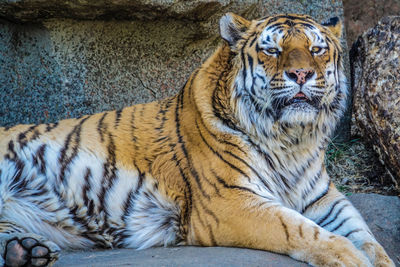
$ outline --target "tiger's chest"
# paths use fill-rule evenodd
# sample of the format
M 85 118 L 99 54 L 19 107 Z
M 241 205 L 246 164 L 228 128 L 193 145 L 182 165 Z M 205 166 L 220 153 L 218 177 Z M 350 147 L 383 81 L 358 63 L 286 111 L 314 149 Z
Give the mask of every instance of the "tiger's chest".
M 251 179 L 242 179 L 242 183 L 261 195 L 263 195 L 275 202 L 278 202 L 283 205 L 294 210 L 301 211 L 312 196 L 326 188 L 329 179 L 326 173 L 323 163 L 323 156 L 318 149 L 305 151 L 294 151 L 290 153 L 280 151 L 264 150 L 263 152 L 257 151 L 251 151 L 249 154 L 249 160 L 253 169 L 251 172 Z

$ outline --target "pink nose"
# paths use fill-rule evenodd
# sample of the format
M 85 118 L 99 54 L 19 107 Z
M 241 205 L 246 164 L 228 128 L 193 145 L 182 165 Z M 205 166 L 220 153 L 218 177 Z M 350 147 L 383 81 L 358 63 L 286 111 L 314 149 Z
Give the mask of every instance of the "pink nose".
M 302 85 L 313 76 L 314 72 L 313 70 L 299 69 L 291 69 L 288 71 L 286 71 L 286 75 L 292 80 L 296 82 L 297 84 Z

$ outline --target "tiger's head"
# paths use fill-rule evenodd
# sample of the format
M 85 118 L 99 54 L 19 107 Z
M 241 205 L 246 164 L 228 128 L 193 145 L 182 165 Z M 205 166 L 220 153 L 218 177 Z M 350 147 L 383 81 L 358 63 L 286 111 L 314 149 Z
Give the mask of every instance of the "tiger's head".
M 234 70 L 230 78 L 231 90 L 230 103 L 236 118 L 246 131 L 257 136 L 274 136 L 286 129 L 299 129 L 311 125 L 319 130 L 330 134 L 343 111 L 346 95 L 346 81 L 342 70 L 340 38 L 342 25 L 338 19 L 332 19 L 326 24 L 319 24 L 307 15 L 276 15 L 257 20 L 250 21 L 229 12 L 220 21 L 220 32 L 222 37 L 227 43 L 233 56 L 232 64 Z

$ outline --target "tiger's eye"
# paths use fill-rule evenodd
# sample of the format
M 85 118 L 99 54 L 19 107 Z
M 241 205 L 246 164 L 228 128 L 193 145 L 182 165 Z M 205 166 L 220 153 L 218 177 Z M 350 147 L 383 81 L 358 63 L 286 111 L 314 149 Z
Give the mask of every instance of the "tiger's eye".
M 269 54 L 278 54 L 279 52 L 280 51 L 276 48 L 270 48 L 266 49 L 266 52 Z
M 311 48 L 311 52 L 314 54 L 318 54 L 318 53 L 322 52 L 323 48 L 318 46 L 315 46 Z

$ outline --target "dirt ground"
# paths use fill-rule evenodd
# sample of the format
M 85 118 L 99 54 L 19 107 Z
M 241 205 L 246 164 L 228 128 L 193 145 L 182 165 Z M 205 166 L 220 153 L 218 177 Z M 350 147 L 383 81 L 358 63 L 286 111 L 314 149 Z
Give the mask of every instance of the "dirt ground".
M 326 157 L 326 162 L 327 170 L 332 180 L 341 192 L 346 194 L 359 193 L 375 193 L 385 195 L 400 196 L 400 191 L 393 180 L 390 173 L 380 161 L 373 149 L 359 136 L 353 136 L 349 142 L 345 143 L 336 143 L 334 139 L 330 145 L 329 145 Z

